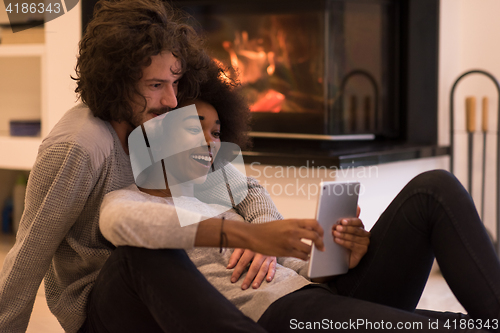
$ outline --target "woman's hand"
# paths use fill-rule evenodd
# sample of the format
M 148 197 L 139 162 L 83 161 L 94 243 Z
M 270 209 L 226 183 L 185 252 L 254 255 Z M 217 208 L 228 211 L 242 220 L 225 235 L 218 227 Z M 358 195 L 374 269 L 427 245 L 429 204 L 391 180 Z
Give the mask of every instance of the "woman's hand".
M 281 257 L 295 257 L 303 260 L 307 260 L 311 251 L 311 245 L 305 243 L 301 239 L 311 240 L 319 250 L 324 251 L 323 234 L 323 230 L 316 220 L 312 219 L 285 219 L 262 224 L 248 225 L 252 228 L 252 232 L 249 236 L 249 242 L 247 247 L 258 253 Z
M 231 282 L 236 283 L 249 264 L 250 264 L 247 275 L 243 281 L 241 287 L 244 290 L 248 288 L 251 284 L 254 289 L 259 288 L 265 277 L 267 282 L 271 282 L 276 271 L 276 257 L 261 255 L 250 250 L 237 248 L 234 251 L 229 260 L 227 268 L 230 269 L 235 268 L 231 277 Z
M 370 232 L 366 231 L 362 222 L 359 218 L 345 218 L 340 220 L 338 224 L 333 226 L 332 234 L 336 243 L 352 251 L 351 252 L 349 264 L 349 268 L 353 268 L 357 266 L 359 262 L 366 253 L 370 242 Z

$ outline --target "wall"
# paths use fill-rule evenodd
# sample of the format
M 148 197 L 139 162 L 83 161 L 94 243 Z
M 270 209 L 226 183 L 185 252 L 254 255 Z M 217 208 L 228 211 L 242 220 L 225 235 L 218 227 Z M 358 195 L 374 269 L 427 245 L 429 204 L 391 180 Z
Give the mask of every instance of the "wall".
M 449 144 L 449 95 L 453 82 L 463 73 L 472 69 L 484 69 L 500 79 L 500 43 L 496 42 L 500 32 L 500 22 L 496 16 L 500 11 L 500 1 L 494 0 L 441 0 L 441 15 L 439 101 L 439 143 L 444 144 Z M 476 96 L 477 101 L 476 126 L 477 131 L 474 135 L 473 180 L 472 194 L 477 207 L 481 210 L 481 190 L 483 135 L 480 131 L 481 117 L 481 107 L 480 102 L 483 96 L 487 96 L 489 100 L 489 131 L 487 135 L 485 215 L 483 220 L 488 229 L 495 233 L 496 217 L 496 154 L 496 138 L 498 101 L 496 89 L 490 79 L 477 75 L 471 75 L 461 81 L 457 87 L 454 103 L 455 107 L 455 174 L 467 187 L 468 177 L 467 163 L 468 159 L 467 148 L 468 144 L 465 129 L 465 97 L 470 96 Z
M 81 4 L 79 3 L 73 9 L 56 19 L 46 23 L 46 34 L 47 56 L 46 68 L 48 81 L 45 93 L 48 112 L 43 120 L 48 126 L 46 135 L 59 120 L 63 114 L 77 103 L 77 98 L 74 91 L 76 87 L 75 81 L 71 79 L 71 76 L 76 77 L 75 68 L 78 51 L 78 43 L 81 37 Z

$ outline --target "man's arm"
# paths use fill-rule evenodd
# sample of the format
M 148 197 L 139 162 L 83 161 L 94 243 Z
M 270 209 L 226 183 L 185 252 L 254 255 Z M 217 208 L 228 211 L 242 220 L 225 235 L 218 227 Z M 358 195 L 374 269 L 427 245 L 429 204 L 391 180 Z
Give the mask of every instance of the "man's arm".
M 274 256 L 268 256 L 253 252 L 253 251 L 246 249 L 236 248 L 230 257 L 227 269 L 234 269 L 233 273 L 231 277 L 231 282 L 234 283 L 238 281 L 244 271 L 248 270 L 247 274 L 241 285 L 242 290 L 248 289 L 250 286 L 255 289 L 259 288 L 263 281 L 271 282 L 273 280 L 276 270 L 277 258 Z
M 0 273 L 0 332 L 24 332 L 27 327 L 38 288 L 50 264 L 55 251 L 79 215 L 85 204 L 86 198 L 92 189 L 92 171 L 88 155 L 77 146 L 69 143 L 54 145 L 39 153 L 28 182 L 25 209 L 14 246 L 8 254 Z

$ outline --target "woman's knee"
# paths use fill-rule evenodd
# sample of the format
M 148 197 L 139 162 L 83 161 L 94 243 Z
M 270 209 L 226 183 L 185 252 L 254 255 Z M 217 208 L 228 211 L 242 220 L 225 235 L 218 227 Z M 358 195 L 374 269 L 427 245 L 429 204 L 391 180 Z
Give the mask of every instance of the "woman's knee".
M 424 172 L 418 175 L 409 182 L 407 186 L 414 188 L 434 189 L 440 191 L 448 191 L 452 189 L 457 189 L 464 190 L 463 187 L 459 181 L 454 175 L 449 172 L 445 170 L 432 170 L 430 171 Z

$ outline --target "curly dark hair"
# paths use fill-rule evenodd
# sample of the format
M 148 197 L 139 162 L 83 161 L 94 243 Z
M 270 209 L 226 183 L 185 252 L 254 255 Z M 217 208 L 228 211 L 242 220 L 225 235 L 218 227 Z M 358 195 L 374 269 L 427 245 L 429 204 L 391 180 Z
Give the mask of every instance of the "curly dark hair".
M 199 93 L 196 99 L 201 100 L 213 106 L 217 112 L 221 125 L 221 141 L 235 143 L 243 150 L 251 147 L 251 141 L 248 135 L 250 128 L 250 120 L 251 116 L 248 103 L 240 91 L 238 81 L 229 77 L 235 72 L 228 68 L 223 68 L 213 60 L 207 70 L 207 78 L 199 86 Z M 186 105 L 191 104 L 192 99 L 186 98 L 179 99 L 179 105 Z
M 77 87 L 75 91 L 81 100 L 89 106 L 95 116 L 105 120 L 126 121 L 134 117 L 131 102 L 135 96 L 142 96 L 146 109 L 146 99 L 138 91 L 137 84 L 142 76 L 142 69 L 151 64 L 151 57 L 159 54 L 163 51 L 169 51 L 180 60 L 183 75 L 179 82 L 179 97 L 195 98 L 199 90 L 199 83 L 206 79 L 205 70 L 210 62 L 210 58 L 205 52 L 202 38 L 198 36 L 192 27 L 186 24 L 187 16 L 179 10 L 160 0 L 100 0 L 94 8 L 94 18 L 89 24 L 79 46 L 79 54 L 76 67 L 76 75 Z

